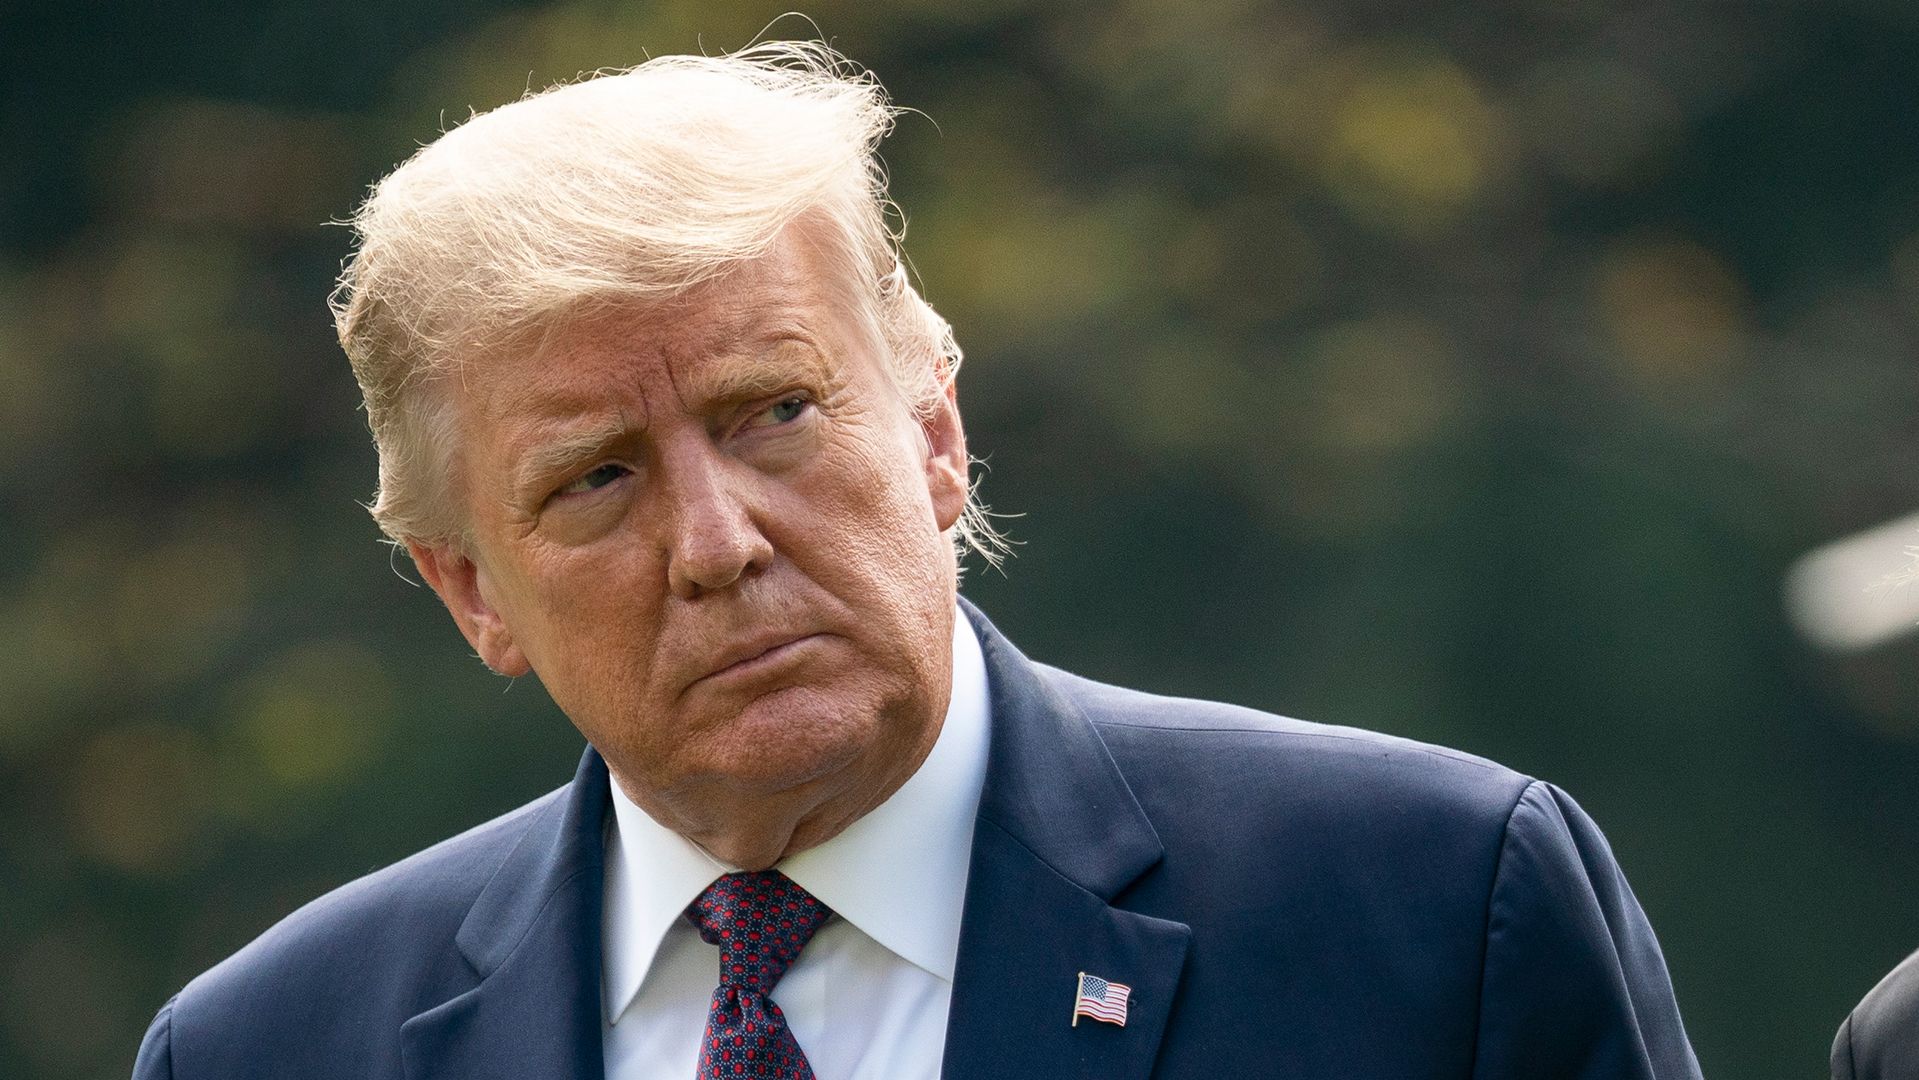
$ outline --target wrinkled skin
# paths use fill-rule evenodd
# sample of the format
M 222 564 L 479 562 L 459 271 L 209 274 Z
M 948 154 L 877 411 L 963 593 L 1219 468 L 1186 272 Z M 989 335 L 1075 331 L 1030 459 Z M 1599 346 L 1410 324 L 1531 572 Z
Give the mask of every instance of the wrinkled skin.
M 754 870 L 830 838 L 895 791 L 926 756 L 938 734 L 950 691 L 955 559 L 947 537 L 966 500 L 966 445 L 952 392 L 919 417 L 888 380 L 880 354 L 797 226 L 769 253 L 652 310 L 614 309 L 566 323 L 538 351 L 471 364 L 456 389 L 461 487 L 471 524 L 470 556 L 450 547 L 411 546 L 414 558 L 484 662 L 505 675 L 535 672 L 637 805 L 730 864 Z

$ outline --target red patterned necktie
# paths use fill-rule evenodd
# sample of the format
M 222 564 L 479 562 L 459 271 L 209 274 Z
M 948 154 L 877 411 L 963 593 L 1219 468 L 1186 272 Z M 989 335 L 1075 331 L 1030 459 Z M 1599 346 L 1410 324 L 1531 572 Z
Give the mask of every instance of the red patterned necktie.
M 797 1043 L 780 1008 L 768 996 L 815 931 L 832 915 L 830 910 L 779 871 L 725 874 L 696 899 L 686 913 L 704 940 L 720 949 L 720 982 L 711 1003 L 697 1071 L 697 1080 L 814 1080 L 813 1070 Z

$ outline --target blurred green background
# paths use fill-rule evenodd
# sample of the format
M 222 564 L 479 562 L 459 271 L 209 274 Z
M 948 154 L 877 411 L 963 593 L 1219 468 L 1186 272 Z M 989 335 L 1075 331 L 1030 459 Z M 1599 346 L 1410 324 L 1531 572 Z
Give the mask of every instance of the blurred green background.
M 1696 1048 L 1710 1076 L 1822 1076 L 1830 1034 L 1855 1000 L 1919 940 L 1919 645 L 1912 636 L 1840 658 L 1801 645 L 1781 612 L 1781 575 L 1807 549 L 1919 507 L 1919 7 L 1909 3 L 1570 0 L 812 4 L 820 29 L 912 107 L 887 150 L 917 272 L 970 353 L 960 389 L 973 444 L 992 467 L 984 491 L 1022 545 L 1003 575 L 975 567 L 966 589 L 1028 653 L 1096 677 L 1444 742 L 1562 783 L 1604 824 L 1661 937 Z M 785 4 L 290 0 L 161 5 L 116 0 L 0 12 L 0 960 L 0 1076 L 122 1077 L 149 1016 L 176 987 L 309 897 L 565 781 L 580 741 L 535 683 L 489 677 L 357 504 L 372 490 L 375 460 L 322 302 L 349 242 L 337 226 L 372 180 L 448 123 L 580 70 L 747 43 Z

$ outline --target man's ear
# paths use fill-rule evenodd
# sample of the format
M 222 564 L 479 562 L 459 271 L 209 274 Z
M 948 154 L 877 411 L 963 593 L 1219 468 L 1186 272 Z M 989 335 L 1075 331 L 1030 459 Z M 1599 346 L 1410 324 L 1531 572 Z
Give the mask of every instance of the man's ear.
M 969 460 L 957 402 L 955 381 L 949 378 L 944 392 L 919 420 L 928 451 L 926 465 L 927 481 L 939 531 L 946 532 L 959 522 L 970 491 L 968 473 Z
M 473 559 L 449 545 L 430 546 L 408 540 L 407 549 L 426 581 L 442 600 L 466 638 L 488 667 L 499 674 L 515 677 L 528 673 L 532 668 L 505 623 L 486 596 L 485 573 Z

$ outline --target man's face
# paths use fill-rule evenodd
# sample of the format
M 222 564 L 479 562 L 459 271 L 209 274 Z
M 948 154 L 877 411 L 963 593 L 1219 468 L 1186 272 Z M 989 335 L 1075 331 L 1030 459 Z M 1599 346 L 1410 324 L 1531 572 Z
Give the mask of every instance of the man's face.
M 763 805 L 838 806 L 856 818 L 905 780 L 930 748 L 949 696 L 954 553 L 943 533 L 957 521 L 966 493 L 964 442 L 951 394 L 924 420 L 892 388 L 881 357 L 802 231 L 791 229 L 771 253 L 660 307 L 599 312 L 567 324 L 536 351 L 474 365 L 458 382 L 460 470 L 474 545 L 469 559 L 447 549 L 415 548 L 416 558 L 484 660 L 503 674 L 537 673 L 558 704 L 604 756 L 629 795 L 665 824 L 697 837 Z

